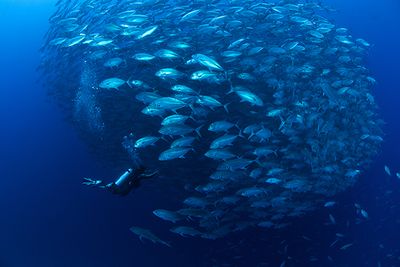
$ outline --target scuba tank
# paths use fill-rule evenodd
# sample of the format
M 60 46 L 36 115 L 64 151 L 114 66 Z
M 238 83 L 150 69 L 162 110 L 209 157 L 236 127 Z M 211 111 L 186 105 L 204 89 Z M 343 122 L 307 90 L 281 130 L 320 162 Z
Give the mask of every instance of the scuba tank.
M 130 179 L 132 175 L 134 175 L 133 169 L 129 168 L 126 172 L 121 175 L 114 183 L 117 187 L 123 187 L 132 179 Z
M 116 181 L 111 183 L 106 186 L 113 194 L 123 195 L 127 195 L 135 186 L 137 186 L 141 179 L 141 175 L 143 174 L 145 170 L 143 167 L 140 167 L 134 170 L 130 168 L 119 177 Z

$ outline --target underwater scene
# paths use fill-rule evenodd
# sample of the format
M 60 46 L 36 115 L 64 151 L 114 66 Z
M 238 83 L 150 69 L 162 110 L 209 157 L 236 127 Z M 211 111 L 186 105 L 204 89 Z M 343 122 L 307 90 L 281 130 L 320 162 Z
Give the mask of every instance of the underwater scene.
M 158 266 L 191 267 L 395 267 L 400 266 L 400 148 L 399 66 L 400 58 L 400 5 L 399 1 L 291 0 L 1 0 L 0 5 L 1 60 L 0 69 L 0 169 L 2 173 L 0 236 L 0 267 L 154 267 Z

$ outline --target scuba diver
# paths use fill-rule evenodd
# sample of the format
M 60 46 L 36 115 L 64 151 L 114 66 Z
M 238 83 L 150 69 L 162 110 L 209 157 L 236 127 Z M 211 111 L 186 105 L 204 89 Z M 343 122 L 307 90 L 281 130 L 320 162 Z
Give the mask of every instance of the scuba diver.
M 134 189 L 140 187 L 142 181 L 153 177 L 159 172 L 157 171 L 151 172 L 147 172 L 143 166 L 139 166 L 138 168 L 134 169 L 130 168 L 124 173 L 115 181 L 110 183 L 106 185 L 102 185 L 103 181 L 101 180 L 94 180 L 90 178 L 84 178 L 85 181 L 82 184 L 90 186 L 95 186 L 109 190 L 112 193 L 117 195 L 124 196 L 130 193 Z

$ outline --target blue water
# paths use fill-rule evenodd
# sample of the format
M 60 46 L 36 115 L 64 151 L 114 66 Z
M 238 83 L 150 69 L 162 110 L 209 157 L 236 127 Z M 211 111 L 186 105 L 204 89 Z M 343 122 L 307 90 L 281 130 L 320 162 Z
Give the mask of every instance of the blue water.
M 340 11 L 333 14 L 337 24 L 349 28 L 353 36 L 364 38 L 374 45 L 368 55 L 368 66 L 378 82 L 374 94 L 380 108 L 379 113 L 386 123 L 384 127 L 385 138 L 380 155 L 355 187 L 337 198 L 339 205 L 332 211 L 338 223 L 336 227 L 326 226 L 329 212 L 323 209 L 297 221 L 295 226 L 278 232 L 254 230 L 225 240 L 209 241 L 175 238 L 168 233 L 168 228 L 150 214 L 161 201 L 167 201 L 174 190 L 145 186 L 132 195 L 122 198 L 81 186 L 81 177 L 90 176 L 106 178 L 115 176 L 118 172 L 105 168 L 89 151 L 38 82 L 39 74 L 35 69 L 39 65 L 40 55 L 39 49 L 48 26 L 47 19 L 52 14 L 54 1 L 46 0 L 29 1 L 19 0 L 1 0 L 0 5 L 0 169 L 1 173 L 0 200 L 0 267 L 61 267 L 196 266 L 211 266 L 212 259 L 231 263 L 235 266 L 255 266 L 261 262 L 267 262 L 271 266 L 279 266 L 289 254 L 288 266 L 400 266 L 400 180 L 393 177 L 387 177 L 382 169 L 385 164 L 391 167 L 394 172 L 400 170 L 399 152 L 400 120 L 400 77 L 399 73 L 400 51 L 400 4 L 397 0 L 365 1 L 331 0 L 327 2 Z M 127 230 L 133 225 L 140 225 L 152 229 L 173 243 L 172 249 L 141 242 Z M 371 219 L 366 222 L 346 229 L 346 221 L 356 218 L 354 202 L 362 204 L 368 212 Z M 333 249 L 329 247 L 337 232 L 345 232 L 347 243 L 355 243 L 347 250 Z M 264 241 L 253 241 L 255 236 L 261 236 Z M 312 263 L 308 260 L 314 256 L 320 260 Z M 328 255 L 333 258 L 333 263 L 326 259 Z M 288 244 L 288 253 L 283 252 Z M 312 240 L 304 240 L 303 235 Z

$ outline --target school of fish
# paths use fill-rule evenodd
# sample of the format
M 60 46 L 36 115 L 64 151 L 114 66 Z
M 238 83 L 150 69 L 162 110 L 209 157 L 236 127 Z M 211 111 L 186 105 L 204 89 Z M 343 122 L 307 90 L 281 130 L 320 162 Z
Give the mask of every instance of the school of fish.
M 215 239 L 252 227 L 279 229 L 289 224 L 292 219 L 324 206 L 328 198 L 351 187 L 378 152 L 383 135 L 372 90 L 376 82 L 365 66 L 365 57 L 371 45 L 361 38 L 354 38 L 348 29 L 339 27 L 326 17 L 330 11 L 316 2 L 296 0 L 267 1 L 249 0 L 120 0 L 89 0 L 75 1 L 59 0 L 57 10 L 50 19 L 50 26 L 42 52 L 41 66 L 44 82 L 96 153 L 122 167 L 141 164 L 149 168 L 158 170 L 161 176 L 183 192 L 182 205 L 178 211 L 163 207 L 154 211 L 154 215 L 172 225 L 171 232 L 181 236 Z M 169 245 L 141 228 L 132 228 L 134 233 L 157 243 Z

